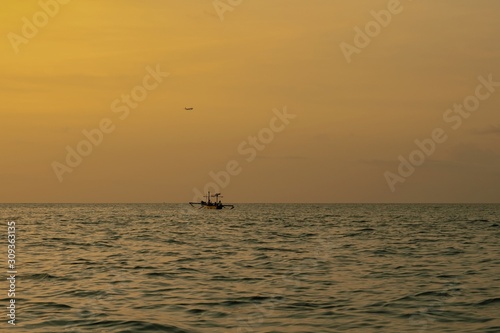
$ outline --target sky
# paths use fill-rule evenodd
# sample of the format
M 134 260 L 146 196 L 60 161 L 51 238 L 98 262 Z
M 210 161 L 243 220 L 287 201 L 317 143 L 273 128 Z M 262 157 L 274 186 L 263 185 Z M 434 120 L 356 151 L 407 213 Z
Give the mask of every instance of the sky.
M 88 0 L 5 0 L 0 17 L 0 77 L 0 202 L 110 202 L 189 202 L 207 190 L 223 192 L 225 202 L 389 203 L 424 202 L 500 202 L 500 20 L 500 2 L 496 0 L 383 0 L 219 0 L 110 0 L 106 1 Z

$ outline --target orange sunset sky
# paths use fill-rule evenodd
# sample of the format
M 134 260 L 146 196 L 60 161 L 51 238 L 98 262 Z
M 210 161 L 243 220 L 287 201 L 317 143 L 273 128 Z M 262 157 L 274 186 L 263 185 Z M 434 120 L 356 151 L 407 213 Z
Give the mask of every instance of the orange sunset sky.
M 233 1 L 190 0 L 87 0 L 59 1 L 5 0 L 0 15 L 0 114 L 0 185 L 0 202 L 186 202 L 193 199 L 193 188 L 202 190 L 212 179 L 209 173 L 223 171 L 232 160 L 238 170 L 219 188 L 229 202 L 500 202 L 500 82 L 500 0 L 401 0 L 398 6 L 394 0 L 255 0 Z M 413 155 L 425 159 L 408 177 L 399 175 L 400 156 L 407 160 L 417 147 L 415 141 L 431 138 L 434 129 L 442 129 L 441 140 L 429 155 Z M 67 164 L 68 149 L 88 149 L 83 132 L 95 130 L 104 122 L 108 130 L 74 168 Z M 475 111 L 462 114 L 447 109 L 468 100 Z M 140 101 L 123 102 L 134 90 Z M 371 36 L 355 37 L 369 25 Z M 285 109 L 290 118 L 272 120 Z M 155 79 L 150 72 L 159 68 L 164 75 Z M 390 186 L 387 172 L 400 178 Z M 345 57 L 346 44 L 357 51 Z M 257 146 L 253 146 L 250 137 L 257 137 Z M 377 14 L 384 24 L 374 21 Z M 489 86 L 479 86 L 489 79 Z

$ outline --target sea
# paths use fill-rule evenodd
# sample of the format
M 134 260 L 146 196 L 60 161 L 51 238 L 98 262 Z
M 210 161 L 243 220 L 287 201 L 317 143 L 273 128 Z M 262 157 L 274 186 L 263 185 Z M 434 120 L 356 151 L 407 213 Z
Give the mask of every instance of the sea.
M 0 332 L 178 332 L 214 332 L 221 333 L 274 332 L 314 333 L 327 332 L 500 332 L 500 204 L 237 204 L 233 210 L 210 210 L 193 208 L 187 204 L 1 204 L 0 209 L 4 226 L 0 254 L 3 258 Z M 14 266 L 8 267 L 8 240 L 15 239 Z M 12 299 L 15 307 L 12 322 Z M 7 228 L 13 221 L 15 230 Z

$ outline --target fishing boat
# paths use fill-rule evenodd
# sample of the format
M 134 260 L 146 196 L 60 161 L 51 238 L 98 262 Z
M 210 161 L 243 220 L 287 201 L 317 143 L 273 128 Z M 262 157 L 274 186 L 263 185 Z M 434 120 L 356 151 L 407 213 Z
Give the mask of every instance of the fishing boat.
M 195 202 L 188 202 L 191 206 L 195 207 L 195 205 L 200 205 L 199 209 L 203 208 L 210 209 L 221 209 L 226 208 L 233 209 L 235 205 L 231 205 L 223 204 L 222 203 L 220 199 L 222 197 L 221 193 L 215 193 L 214 195 L 210 195 L 210 190 L 207 195 L 203 197 L 207 198 L 207 201 Z M 211 201 L 211 198 L 215 198 L 215 201 Z

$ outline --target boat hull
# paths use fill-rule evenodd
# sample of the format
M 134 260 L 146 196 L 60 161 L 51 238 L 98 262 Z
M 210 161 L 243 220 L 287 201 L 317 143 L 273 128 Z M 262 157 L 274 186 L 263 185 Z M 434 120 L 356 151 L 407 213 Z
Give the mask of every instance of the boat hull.
M 222 206 L 211 206 L 205 205 L 204 208 L 207 209 L 222 209 Z

